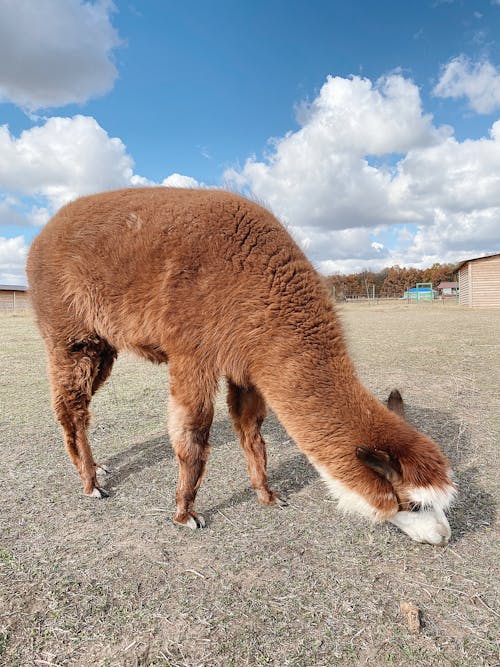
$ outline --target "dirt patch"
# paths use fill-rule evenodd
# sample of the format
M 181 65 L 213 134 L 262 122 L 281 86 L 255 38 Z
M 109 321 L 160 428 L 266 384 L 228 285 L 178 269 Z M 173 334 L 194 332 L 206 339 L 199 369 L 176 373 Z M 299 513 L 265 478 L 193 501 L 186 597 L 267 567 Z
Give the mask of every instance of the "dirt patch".
M 461 495 L 449 518 L 455 535 L 447 549 L 415 544 L 391 525 L 373 526 L 339 514 L 315 473 L 271 414 L 264 427 L 269 453 L 270 483 L 290 499 L 287 509 L 269 509 L 258 506 L 249 487 L 245 461 L 227 418 L 224 395 L 219 396 L 211 440 L 213 448 L 198 504 L 210 526 L 195 533 L 173 527 L 171 519 L 177 471 L 164 429 L 169 372 L 123 354 L 111 377 L 94 401 L 91 440 L 96 459 L 112 468 L 110 499 L 98 502 L 81 496 L 79 478 L 71 467 L 50 408 L 43 349 L 30 317 L 1 316 L 0 385 L 1 424 L 0 663 L 8 665 L 123 665 L 180 666 L 273 665 L 301 667 L 341 665 L 497 665 L 498 613 L 495 596 L 498 578 L 495 538 L 497 448 L 500 430 L 500 376 L 500 311 L 473 311 L 452 306 L 391 304 L 376 306 L 348 304 L 340 312 L 361 378 L 382 399 L 397 385 L 406 399 L 408 419 L 440 442 L 453 463 Z M 407 599 L 418 608 L 422 624 L 419 633 L 413 633 L 399 607 Z

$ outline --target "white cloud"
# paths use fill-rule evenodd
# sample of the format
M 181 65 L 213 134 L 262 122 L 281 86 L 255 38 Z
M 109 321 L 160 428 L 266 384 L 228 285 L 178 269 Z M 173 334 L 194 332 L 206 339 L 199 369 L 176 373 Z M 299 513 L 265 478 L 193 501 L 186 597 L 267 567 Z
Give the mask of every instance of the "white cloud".
M 390 198 L 391 167 L 377 168 L 372 165 L 373 158 L 407 152 L 410 148 L 432 146 L 449 133 L 449 128 L 435 128 L 432 123 L 432 117 L 423 113 L 418 88 L 410 81 L 395 73 L 372 84 L 368 79 L 329 77 L 314 102 L 299 108 L 298 119 L 302 126 L 299 130 L 273 141 L 272 150 L 263 162 L 249 157 L 241 171 L 227 170 L 224 177 L 237 187 L 247 187 L 258 197 L 267 202 L 283 220 L 296 224 L 333 228 L 372 226 L 400 219 L 403 213 L 396 210 Z
M 489 137 L 476 140 L 457 141 L 454 137 L 448 137 L 439 144 L 428 148 L 411 150 L 398 164 L 398 173 L 391 183 L 393 201 L 398 201 L 400 208 L 407 208 L 423 221 L 433 220 L 437 211 L 444 210 L 449 214 L 464 213 L 472 213 L 500 206 L 500 121 L 496 121 L 491 128 Z
M 204 184 L 191 177 L 174 172 L 159 183 L 138 175 L 133 175 L 131 179 L 131 185 L 140 187 L 157 186 L 184 188 L 196 188 L 205 187 Z
M 26 130 L 18 137 L 13 136 L 6 125 L 0 127 L 0 225 L 21 226 L 42 226 L 59 207 L 80 196 L 118 188 L 141 186 L 153 186 L 200 187 L 200 183 L 193 178 L 175 173 L 165 178 L 161 184 L 134 173 L 134 162 L 120 138 L 111 138 L 93 117 L 78 115 L 71 118 L 51 117 L 42 125 Z M 14 265 L 19 268 L 19 246 L 4 239 L 4 250 L 0 257 L 0 270 L 5 275 L 16 275 L 10 267 L 9 253 L 12 254 Z
M 431 116 L 424 112 L 417 86 L 397 73 L 374 82 L 356 77 L 345 79 L 329 77 L 316 99 L 298 108 L 299 129 L 270 142 L 268 154 L 262 159 L 249 158 L 243 167 L 225 172 L 226 181 L 252 195 L 275 211 L 321 271 L 353 271 L 368 267 L 375 270 L 391 264 L 427 266 L 437 261 L 451 261 L 500 250 L 500 120 L 492 124 L 489 135 L 477 140 L 458 141 L 449 127 L 435 127 Z M 77 116 L 70 118 L 53 118 L 14 137 L 6 126 L 0 127 L 0 223 L 42 225 L 59 206 L 81 195 L 121 187 L 158 185 L 195 188 L 201 184 L 189 176 L 173 173 L 158 183 L 134 172 L 134 163 L 121 139 L 110 137 L 93 117 Z
M 6 125 L 0 127 L 0 190 L 30 197 L 44 197 L 50 209 L 54 210 L 78 196 L 108 189 L 123 187 L 131 184 L 134 163 L 120 139 L 110 137 L 94 118 L 78 115 L 72 118 L 52 117 L 44 125 L 26 130 L 17 139 L 11 135 Z
M 41 227 L 47 223 L 51 216 L 51 211 L 47 208 L 34 205 L 31 209 L 27 217 L 33 226 Z
M 21 200 L 8 196 L 3 198 L 0 193 L 0 226 L 42 226 L 47 222 L 50 217 L 50 213 L 48 209 L 36 205 L 26 206 Z
M 334 229 L 330 230 L 307 227 L 288 226 L 288 230 L 299 245 L 313 258 L 321 258 L 326 249 L 331 258 L 342 260 L 357 259 L 361 261 L 380 258 L 383 245 L 379 243 L 380 248 L 375 247 L 372 235 L 374 230 L 367 228 L 354 228 L 339 230 Z
M 200 183 L 196 180 L 194 178 L 176 173 L 173 173 L 162 181 L 161 185 L 166 187 L 189 188 L 195 188 L 200 187 Z
M 5 284 L 26 284 L 26 278 L 24 268 L 28 249 L 24 239 L 21 235 L 15 238 L 8 238 L 0 237 L 0 283 Z
M 134 162 L 120 138 L 111 138 L 93 117 L 78 115 L 71 118 L 52 117 L 42 125 L 26 130 L 17 138 L 11 135 L 7 126 L 0 126 L 0 224 L 42 226 L 58 208 L 79 196 L 124 187 L 161 185 L 183 187 L 199 187 L 199 183 L 191 177 L 173 174 L 158 183 L 134 173 Z
M 457 99 L 461 97 L 466 97 L 471 108 L 479 114 L 489 114 L 500 108 L 500 72 L 487 60 L 475 63 L 465 56 L 461 55 L 452 60 L 442 68 L 441 77 L 433 92 L 438 97 Z
M 457 259 L 480 255 L 492 251 L 500 251 L 500 207 L 487 209 L 468 213 L 464 212 L 452 212 L 441 210 L 436 210 L 434 224 L 426 227 L 420 227 L 414 236 L 412 243 L 405 252 L 405 256 L 415 265 L 420 264 L 428 265 L 436 261 L 453 261 Z
M 102 94 L 110 90 L 117 76 L 117 70 L 111 59 L 112 50 L 120 44 L 120 40 L 110 21 L 110 15 L 114 7 L 110 0 L 98 0 L 92 3 L 75 0 L 3 0 L 0 5 L 0 101 L 10 101 L 19 106 L 31 111 L 42 108 L 61 106 L 70 103 L 81 103 L 94 96 Z
M 457 141 L 450 127 L 434 127 L 431 116 L 424 114 L 417 86 L 400 75 L 394 74 L 375 83 L 356 77 L 349 79 L 329 78 L 314 101 L 299 110 L 300 128 L 272 142 L 270 151 L 261 161 L 251 156 L 241 169 L 228 170 L 224 176 L 233 186 L 249 192 L 269 206 L 291 229 L 295 237 L 320 270 L 358 270 L 366 266 L 376 269 L 396 263 L 423 267 L 438 261 L 453 261 L 467 256 L 500 249 L 500 121 L 493 124 L 489 135 L 478 140 Z M 393 243 L 384 241 L 384 231 L 392 233 Z

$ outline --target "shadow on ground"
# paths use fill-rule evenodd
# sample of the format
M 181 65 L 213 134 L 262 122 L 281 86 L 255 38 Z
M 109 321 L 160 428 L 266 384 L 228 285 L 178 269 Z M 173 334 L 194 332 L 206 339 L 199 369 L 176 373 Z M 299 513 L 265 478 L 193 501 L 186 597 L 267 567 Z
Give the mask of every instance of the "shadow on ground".
M 411 408 L 406 410 L 408 421 L 435 439 L 449 459 L 455 471 L 455 480 L 459 493 L 449 516 L 454 543 L 467 533 L 478 531 L 494 524 L 496 513 L 496 504 L 492 495 L 484 490 L 478 482 L 480 472 L 474 467 L 464 467 L 469 453 L 471 440 L 469 431 L 448 413 L 426 408 Z M 121 485 L 127 478 L 147 468 L 151 468 L 163 460 L 173 458 L 173 452 L 166 434 L 161 434 L 149 440 L 137 443 L 105 461 L 112 471 L 111 481 L 114 488 Z M 270 487 L 285 498 L 302 490 L 319 476 L 303 455 L 299 453 L 269 469 L 268 475 Z M 229 496 L 221 503 L 206 512 L 207 518 L 222 510 L 253 500 L 254 492 L 249 486 Z M 233 441 L 236 437 L 228 420 L 221 419 L 215 422 L 212 429 L 213 446 L 217 448 L 217 443 Z M 287 434 L 272 412 L 265 421 L 264 434 L 272 434 L 272 440 L 282 442 L 289 439 Z
M 307 486 L 319 477 L 316 472 L 303 455 L 299 454 L 268 470 L 268 479 L 270 488 L 277 493 L 285 500 Z M 255 493 L 252 488 L 249 487 L 231 495 L 225 500 L 209 510 L 204 512 L 207 518 L 210 518 L 219 511 L 244 503 L 251 501 L 255 499 Z
M 448 458 L 454 471 L 454 480 L 458 491 L 457 498 L 449 513 L 449 519 L 452 532 L 452 543 L 459 541 L 465 534 L 478 531 L 494 524 L 496 516 L 496 503 L 493 495 L 487 492 L 478 482 L 480 478 L 480 472 L 476 466 L 467 466 L 467 462 L 471 457 L 471 434 L 469 429 L 461 422 L 449 413 L 428 408 L 409 408 L 406 415 L 408 421 L 420 430 L 433 438 L 440 446 L 443 452 Z
M 141 442 L 136 443 L 127 449 L 107 459 L 104 463 L 111 470 L 110 480 L 115 488 L 120 485 L 132 475 L 136 474 L 145 469 L 151 468 L 163 460 L 173 457 L 173 451 L 165 434 L 160 434 L 151 439 Z

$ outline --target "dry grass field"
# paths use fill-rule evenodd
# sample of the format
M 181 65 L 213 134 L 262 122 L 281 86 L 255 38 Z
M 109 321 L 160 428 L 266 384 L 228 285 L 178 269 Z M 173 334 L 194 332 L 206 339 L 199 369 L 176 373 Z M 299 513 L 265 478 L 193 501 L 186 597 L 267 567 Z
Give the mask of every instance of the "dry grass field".
M 345 665 L 499 665 L 496 641 L 500 618 L 495 598 L 498 576 L 495 539 L 497 452 L 500 429 L 500 311 L 471 311 L 454 305 L 389 303 L 375 306 L 348 304 L 339 309 L 361 378 L 381 400 L 397 385 L 406 399 L 408 419 L 440 442 L 453 464 L 461 495 L 450 516 L 454 538 L 446 549 L 416 544 L 389 524 L 375 526 L 339 514 L 321 482 L 272 414 L 265 423 L 271 484 L 289 498 L 289 507 L 271 510 L 257 505 L 249 485 L 244 457 L 232 431 L 221 392 L 212 433 L 212 453 L 197 505 L 209 522 L 205 530 L 194 532 L 175 527 L 171 522 L 177 470 L 165 433 L 165 410 L 169 370 L 122 355 L 110 379 L 94 400 L 91 439 L 96 459 L 112 468 L 109 499 L 100 502 L 83 496 L 79 479 L 64 450 L 61 434 L 51 411 L 42 345 L 30 316 L 0 316 L 0 663 L 10 666 L 41 665 L 200 667 L 254 665 L 309 667 Z M 412 603 L 420 609 L 421 629 L 413 633 L 399 607 L 402 602 Z

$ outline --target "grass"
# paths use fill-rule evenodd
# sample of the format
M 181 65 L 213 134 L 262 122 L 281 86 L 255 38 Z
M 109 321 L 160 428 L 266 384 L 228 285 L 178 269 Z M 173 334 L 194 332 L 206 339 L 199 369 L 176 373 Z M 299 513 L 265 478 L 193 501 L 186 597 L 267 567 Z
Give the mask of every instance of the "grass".
M 177 470 L 164 429 L 169 370 L 123 355 L 108 382 L 95 398 L 91 439 L 95 457 L 113 469 L 110 500 L 99 502 L 81 496 L 79 480 L 63 448 L 61 434 L 51 412 L 42 346 L 30 317 L 0 315 L 1 346 L 0 353 L 0 474 L 2 513 L 0 544 L 0 663 L 8 665 L 72 665 L 178 667 L 261 665 L 304 667 L 342 665 L 449 665 L 477 667 L 498 664 L 497 560 L 495 519 L 497 498 L 495 465 L 499 434 L 500 311 L 469 311 L 452 305 L 346 304 L 339 310 L 362 381 L 382 400 L 397 385 L 406 398 L 408 419 L 439 441 L 452 461 L 461 495 L 450 517 L 454 538 L 445 550 L 415 544 L 391 525 L 373 526 L 339 514 L 320 481 L 272 414 L 265 423 L 271 485 L 289 497 L 289 508 L 269 509 L 258 506 L 249 487 L 244 458 L 229 424 L 222 393 L 219 398 L 211 439 L 213 448 L 198 504 L 210 526 L 196 533 L 178 529 L 171 524 Z M 421 609 L 423 625 L 420 634 L 411 634 L 399 609 L 400 601 L 411 601 Z

